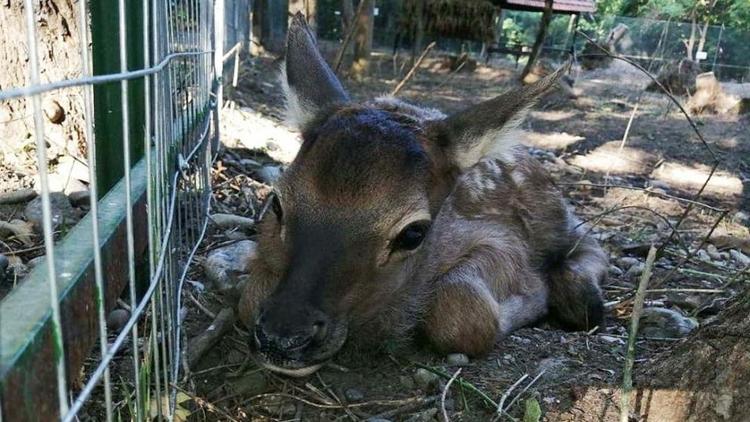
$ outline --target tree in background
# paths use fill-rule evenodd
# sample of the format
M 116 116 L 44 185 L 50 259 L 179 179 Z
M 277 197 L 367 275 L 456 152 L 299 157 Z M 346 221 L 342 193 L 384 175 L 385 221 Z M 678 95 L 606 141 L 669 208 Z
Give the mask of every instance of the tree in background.
M 523 81 L 532 69 L 541 51 L 547 32 L 549 24 L 552 18 L 553 6 L 553 0 L 545 0 L 545 7 L 542 15 L 538 32 L 531 52 L 528 60 L 519 78 Z
M 288 0 L 288 5 L 289 19 L 298 12 L 300 12 L 306 17 L 308 25 L 315 34 L 317 30 L 317 0 Z
M 373 38 L 374 16 L 374 0 L 359 0 L 364 3 L 359 6 L 363 8 L 353 24 L 356 25 L 354 37 L 354 54 L 351 69 L 351 76 L 356 79 L 360 79 L 366 75 L 369 69 Z

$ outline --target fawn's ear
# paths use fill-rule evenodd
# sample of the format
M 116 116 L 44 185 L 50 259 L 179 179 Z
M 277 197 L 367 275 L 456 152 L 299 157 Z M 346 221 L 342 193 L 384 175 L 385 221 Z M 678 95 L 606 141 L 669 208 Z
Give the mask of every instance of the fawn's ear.
M 510 90 L 498 96 L 435 122 L 428 129 L 428 135 L 443 152 L 452 166 L 461 170 L 471 167 L 484 157 L 507 157 L 518 142 L 518 136 L 514 132 L 524 119 L 529 110 L 537 100 L 555 86 L 558 80 L 571 67 L 569 62 L 551 74 L 532 84 Z
M 298 12 L 292 19 L 288 32 L 285 67 L 282 76 L 282 83 L 286 99 L 287 113 L 287 122 L 301 129 L 322 111 L 336 105 L 348 102 L 349 98 L 339 80 L 318 51 L 314 36 L 307 25 L 304 16 Z

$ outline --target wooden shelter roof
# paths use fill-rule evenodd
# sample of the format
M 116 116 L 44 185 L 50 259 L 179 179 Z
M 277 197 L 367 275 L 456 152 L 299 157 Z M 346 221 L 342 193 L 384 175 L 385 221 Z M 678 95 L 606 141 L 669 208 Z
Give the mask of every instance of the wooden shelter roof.
M 553 0 L 553 12 L 558 13 L 593 13 L 596 9 L 595 0 Z M 545 0 L 489 0 L 494 4 L 504 9 L 510 10 L 541 11 L 544 9 Z

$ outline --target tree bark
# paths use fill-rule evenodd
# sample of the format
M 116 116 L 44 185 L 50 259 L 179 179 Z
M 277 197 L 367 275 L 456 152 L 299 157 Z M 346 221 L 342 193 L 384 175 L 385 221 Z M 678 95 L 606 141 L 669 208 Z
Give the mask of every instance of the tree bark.
M 306 17 L 308 25 L 315 34 L 317 30 L 317 0 L 289 0 L 288 3 L 289 21 L 297 12 L 301 12 Z
M 695 13 L 694 11 L 691 16 L 691 31 L 689 40 L 686 43 L 687 59 L 694 60 L 693 52 L 695 41 L 696 26 L 697 28 Z
M 527 63 L 522 72 L 519 78 L 523 81 L 530 72 L 533 66 L 541 52 L 544 41 L 545 40 L 548 27 L 551 21 L 553 8 L 553 0 L 545 0 L 545 7 L 541 18 L 539 30 Z
M 411 63 L 413 64 L 422 51 L 422 46 L 424 42 L 425 16 L 425 0 L 416 0 L 416 5 L 415 16 L 412 51 Z
M 356 26 L 354 38 L 354 56 L 351 69 L 351 75 L 356 79 L 360 79 L 368 73 L 370 62 L 370 56 L 372 47 L 374 18 L 374 0 L 360 0 L 365 3 L 362 13 L 358 17 L 355 23 Z

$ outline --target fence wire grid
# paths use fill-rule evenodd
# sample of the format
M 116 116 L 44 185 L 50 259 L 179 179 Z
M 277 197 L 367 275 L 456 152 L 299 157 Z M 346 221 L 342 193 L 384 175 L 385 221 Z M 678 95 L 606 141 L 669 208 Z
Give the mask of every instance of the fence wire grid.
M 120 72 L 93 76 L 90 22 L 93 18 L 85 0 L 76 2 L 82 66 L 79 78 L 43 82 L 39 56 L 40 1 L 24 0 L 23 10 L 27 32 L 29 84 L 0 90 L 0 101 L 26 101 L 33 111 L 33 128 L 43 220 L 44 264 L 37 265 L 25 279 L 0 302 L 0 421 L 37 420 L 130 420 L 173 419 L 183 348 L 181 292 L 189 264 L 206 230 L 210 201 L 210 171 L 218 133 L 218 108 L 221 102 L 221 89 L 224 0 L 200 0 L 140 1 L 141 34 L 133 33 L 132 5 L 117 1 L 117 45 L 108 46 L 119 51 Z M 83 97 L 86 150 L 90 183 L 90 211 L 65 237 L 60 237 L 52 213 L 42 95 L 69 89 Z M 114 139 L 98 139 L 95 114 L 112 112 L 95 107 L 95 85 L 120 84 L 122 133 Z M 122 178 L 109 192 L 97 191 L 97 146 L 118 141 L 123 159 Z M 106 317 L 115 306 L 129 311 L 129 319 L 116 330 L 109 330 Z M 143 138 L 132 138 L 133 101 L 144 117 Z M 127 68 L 135 34 L 144 42 L 134 50 L 143 55 L 143 68 Z M 142 95 L 133 96 L 133 80 L 144 80 Z M 143 143 L 143 157 L 130 156 L 136 143 Z

